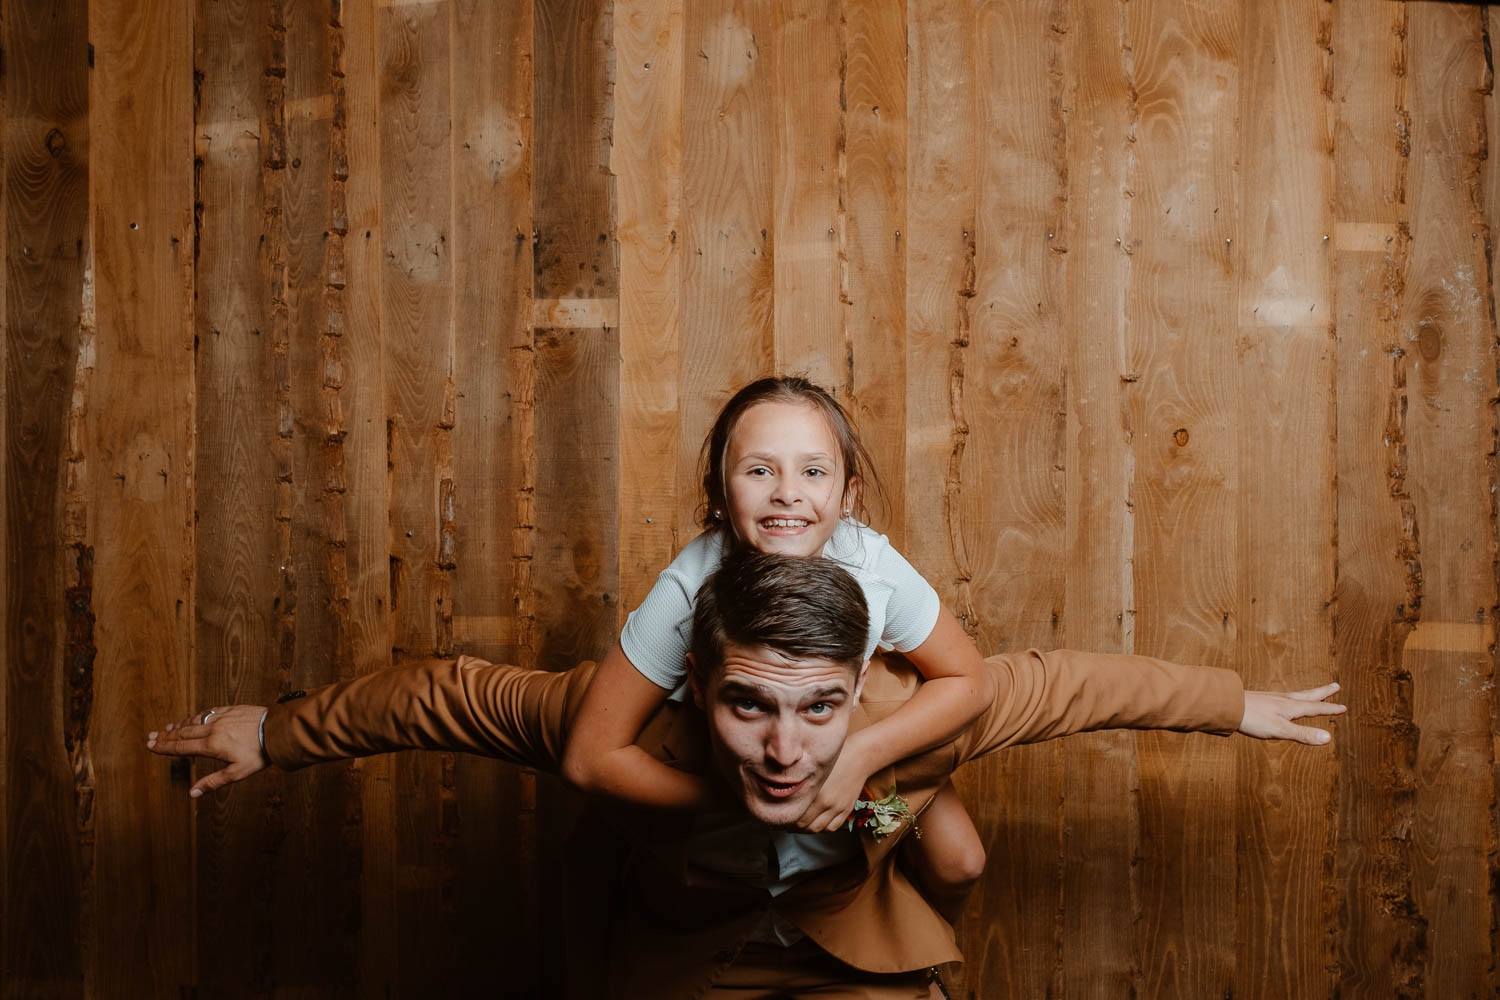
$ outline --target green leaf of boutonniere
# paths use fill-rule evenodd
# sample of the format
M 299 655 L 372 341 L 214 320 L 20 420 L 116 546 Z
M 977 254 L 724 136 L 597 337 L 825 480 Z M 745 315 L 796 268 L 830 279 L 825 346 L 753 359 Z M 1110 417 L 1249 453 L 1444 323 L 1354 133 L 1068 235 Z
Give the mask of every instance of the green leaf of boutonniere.
M 868 833 L 877 841 L 899 830 L 906 821 L 913 819 L 913 814 L 906 801 L 892 787 L 884 798 L 873 800 L 857 799 L 854 809 L 846 823 L 846 830 Z M 922 833 L 913 820 L 913 833 L 919 839 Z

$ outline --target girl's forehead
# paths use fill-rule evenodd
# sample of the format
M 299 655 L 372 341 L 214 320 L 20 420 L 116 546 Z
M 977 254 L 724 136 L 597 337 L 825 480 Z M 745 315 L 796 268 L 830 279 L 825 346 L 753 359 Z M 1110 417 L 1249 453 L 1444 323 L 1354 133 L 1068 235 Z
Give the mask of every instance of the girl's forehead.
M 731 450 L 750 439 L 756 439 L 755 444 L 761 444 L 765 438 L 785 440 L 789 444 L 795 441 L 814 445 L 837 457 L 840 451 L 836 436 L 827 415 L 818 407 L 810 403 L 773 400 L 760 402 L 746 409 L 733 425 L 727 443 Z

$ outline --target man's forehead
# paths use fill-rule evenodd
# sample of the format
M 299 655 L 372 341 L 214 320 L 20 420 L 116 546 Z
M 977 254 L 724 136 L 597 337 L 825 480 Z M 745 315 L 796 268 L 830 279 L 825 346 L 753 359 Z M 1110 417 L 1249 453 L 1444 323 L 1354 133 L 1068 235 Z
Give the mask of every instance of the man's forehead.
M 730 644 L 723 650 L 723 660 L 717 674 L 721 683 L 735 683 L 775 689 L 797 690 L 814 687 L 823 688 L 842 686 L 845 690 L 852 688 L 856 671 L 849 664 L 815 657 L 793 658 L 766 647 L 747 647 Z

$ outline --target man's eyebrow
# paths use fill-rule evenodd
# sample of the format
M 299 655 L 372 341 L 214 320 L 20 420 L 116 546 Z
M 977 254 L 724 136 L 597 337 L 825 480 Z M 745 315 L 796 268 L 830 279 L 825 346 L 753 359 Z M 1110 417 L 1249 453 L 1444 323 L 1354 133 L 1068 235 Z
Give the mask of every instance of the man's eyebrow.
M 825 700 L 829 700 L 834 698 L 847 696 L 848 690 L 846 686 L 842 685 L 831 685 L 816 690 L 808 696 L 808 700 L 814 701 Z
M 726 681 L 720 688 L 720 693 L 735 696 L 752 696 L 764 700 L 769 700 L 771 696 L 769 690 L 762 686 L 738 681 Z

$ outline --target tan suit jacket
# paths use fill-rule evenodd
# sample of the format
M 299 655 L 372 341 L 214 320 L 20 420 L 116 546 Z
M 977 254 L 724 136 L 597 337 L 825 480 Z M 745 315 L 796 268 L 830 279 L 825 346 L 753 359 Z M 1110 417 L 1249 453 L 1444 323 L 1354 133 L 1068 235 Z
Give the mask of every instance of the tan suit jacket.
M 893 861 L 909 826 L 879 841 L 862 836 L 863 856 L 812 877 L 771 901 L 764 891 L 688 866 L 683 849 L 690 817 L 621 807 L 617 818 L 632 847 L 632 909 L 616 926 L 616 951 L 623 996 L 693 996 L 734 958 L 771 906 L 836 958 L 870 973 L 896 973 L 961 959 L 951 927 L 929 906 Z M 267 754 L 282 769 L 398 749 L 420 748 L 468 751 L 554 772 L 559 768 L 565 738 L 595 664 L 553 674 L 462 657 L 455 661 L 429 661 L 334 685 L 270 709 L 263 727 Z M 998 693 L 991 707 L 955 741 L 899 763 L 869 783 L 879 794 L 894 786 L 918 815 L 959 765 L 1002 748 L 1100 728 L 1148 728 L 1231 734 L 1243 718 L 1243 687 L 1233 671 L 1187 667 L 1138 656 L 1029 651 L 988 658 Z M 667 703 L 637 740 L 649 753 L 678 767 L 704 771 L 710 767 L 704 716 L 691 705 Z M 875 660 L 850 728 L 857 730 L 889 715 L 909 699 L 921 680 L 906 661 L 892 654 Z

